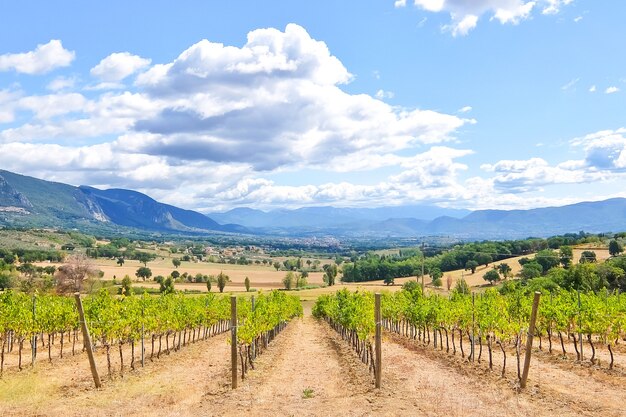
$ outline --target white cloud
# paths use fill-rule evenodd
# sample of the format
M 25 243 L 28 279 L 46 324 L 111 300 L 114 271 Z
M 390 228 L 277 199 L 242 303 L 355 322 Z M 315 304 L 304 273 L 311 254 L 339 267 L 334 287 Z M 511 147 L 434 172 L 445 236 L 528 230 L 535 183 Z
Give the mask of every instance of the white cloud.
M 37 119 L 48 119 L 52 117 L 83 110 L 87 102 L 83 95 L 76 93 L 56 94 L 40 96 L 30 96 L 20 99 L 18 103 L 18 107 L 32 111 Z
M 596 92 L 597 90 L 596 85 L 592 85 L 589 89 L 588 91 L 592 93 Z
M 458 110 L 459 113 L 467 113 L 471 111 L 472 111 L 473 108 L 470 106 L 465 106 Z
M 620 91 L 620 89 L 618 87 L 614 86 L 610 86 L 605 89 L 605 94 L 612 94 Z
M 572 20 L 576 23 L 579 23 L 582 19 L 583 21 L 583 16 L 578 16 Z
M 573 0 L 545 0 L 545 5 L 542 11 L 542 14 L 558 14 L 562 6 L 565 6 L 573 2 Z
M 0 55 L 0 71 L 6 71 L 13 70 L 19 73 L 32 74 L 42 74 L 51 71 L 56 68 L 69 66 L 75 57 L 75 53 L 64 48 L 60 40 L 52 40 L 46 44 L 39 44 L 34 51 L 22 53 L 6 54 Z
M 151 64 L 151 60 L 125 52 L 120 53 L 114 53 L 101 60 L 99 64 L 94 67 L 90 70 L 91 75 L 98 78 L 107 83 L 113 83 L 118 82 Z
M 580 78 L 576 78 L 571 80 L 560 88 L 564 91 L 566 91 L 570 89 L 576 85 L 579 82 Z
M 45 88 L 52 91 L 58 91 L 70 89 L 74 88 L 77 80 L 73 77 L 67 77 L 61 76 L 52 80 Z
M 330 155 L 373 154 L 393 152 L 417 146 L 421 143 L 439 143 L 451 139 L 452 134 L 466 122 L 454 116 L 426 110 L 398 109 L 365 94 L 351 95 L 340 89 L 338 85 L 349 82 L 352 76 L 339 60 L 331 55 L 326 45 L 311 38 L 302 27 L 290 23 L 283 32 L 273 29 L 260 29 L 249 33 L 247 42 L 242 48 L 202 41 L 183 52 L 174 62 L 156 65 L 137 77 L 137 85 L 145 89 L 153 99 L 160 99 L 170 104 L 157 116 L 144 118 L 136 123 L 135 130 L 154 134 L 148 142 L 138 141 L 132 144 L 135 151 L 186 159 L 207 159 L 219 162 L 243 162 L 252 164 L 257 170 L 268 170 L 297 165 L 319 166 L 328 163 Z M 390 97 L 389 93 L 382 91 L 378 96 Z
M 376 92 L 375 97 L 378 98 L 380 100 L 382 100 L 386 98 L 391 99 L 396 95 L 394 93 L 390 91 L 387 91 L 380 89 Z
M 490 15 L 489 19 L 498 21 L 502 24 L 516 24 L 530 17 L 534 9 L 541 9 L 542 14 L 557 14 L 562 7 L 570 4 L 574 0 L 536 0 L 532 1 L 522 0 L 414 0 L 414 5 L 430 12 L 449 12 L 451 19 L 451 23 L 443 26 L 443 30 L 451 32 L 453 36 L 466 35 L 475 28 L 480 17 L 485 14 Z M 395 7 L 406 7 L 406 0 L 399 0 L 394 3 Z

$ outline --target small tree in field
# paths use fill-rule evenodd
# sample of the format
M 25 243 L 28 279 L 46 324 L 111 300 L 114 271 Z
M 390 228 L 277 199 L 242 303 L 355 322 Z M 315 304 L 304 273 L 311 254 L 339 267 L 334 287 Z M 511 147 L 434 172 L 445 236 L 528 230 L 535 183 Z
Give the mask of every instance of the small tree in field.
M 471 273 L 474 274 L 476 269 L 479 265 L 477 261 L 473 260 L 469 260 L 466 262 L 465 269 L 466 270 L 471 270 Z
M 98 276 L 98 272 L 93 266 L 88 258 L 84 255 L 80 254 L 76 254 L 69 257 L 66 264 L 59 267 L 55 275 L 56 287 L 58 292 L 65 293 L 80 292 L 83 288 L 85 281 Z
M 246 276 L 244 281 L 245 289 L 246 287 L 246 292 L 249 292 L 250 290 L 250 280 L 248 276 Z
M 610 241 L 609 246 L 609 254 L 612 256 L 616 256 L 620 253 L 624 251 L 624 250 L 623 246 L 616 240 L 614 239 Z
M 231 281 L 228 275 L 227 275 L 222 272 L 219 273 L 217 277 L 217 285 L 220 292 L 222 294 L 227 283 Z
M 206 283 L 208 292 L 211 292 L 212 288 L 212 283 L 216 282 L 216 277 L 213 275 L 208 275 Z
M 145 267 L 142 267 L 138 268 L 135 274 L 138 278 L 142 278 L 143 282 L 144 281 L 152 276 L 152 272 L 150 268 L 143 266 Z
M 488 272 L 484 274 L 483 279 L 487 281 L 491 284 L 493 285 L 495 282 L 500 280 L 500 276 L 497 270 L 496 269 L 492 269 L 488 271 Z
M 293 272 L 289 271 L 285 276 L 282 281 L 283 284 L 286 290 L 291 290 L 295 284 L 296 278 Z
M 124 265 L 125 261 L 123 257 L 119 257 L 116 262 L 120 267 Z
M 127 275 L 126 274 L 124 278 L 123 278 L 120 291 L 122 295 L 127 296 L 129 296 L 133 294 L 131 278 Z
M 172 261 L 172 263 L 176 270 L 181 264 L 181 263 L 180 259 L 176 258 L 173 258 Z

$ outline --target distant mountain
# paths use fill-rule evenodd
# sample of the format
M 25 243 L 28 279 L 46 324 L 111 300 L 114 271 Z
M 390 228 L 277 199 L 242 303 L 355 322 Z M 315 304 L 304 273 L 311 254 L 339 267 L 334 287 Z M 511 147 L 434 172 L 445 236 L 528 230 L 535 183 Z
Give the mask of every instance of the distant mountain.
M 172 232 L 226 232 L 244 233 L 248 230 L 238 225 L 221 225 L 203 214 L 160 203 L 145 195 L 134 191 L 118 189 L 102 190 L 86 186 L 76 187 L 55 182 L 51 182 L 0 170 L 0 224 L 25 227 L 77 228 L 95 226 L 103 228 L 119 226 L 128 227 L 151 231 Z
M 209 216 L 196 212 L 161 203 L 139 192 L 121 189 L 101 190 L 86 186 L 77 187 L 38 179 L 0 170 L 0 226 L 103 230 L 122 232 L 129 229 L 165 233 L 238 233 L 283 236 L 309 236 L 328 235 L 345 238 L 399 238 L 429 236 L 446 236 L 459 239 L 512 239 L 532 236 L 541 237 L 572 232 L 614 232 L 626 230 L 626 199 L 619 198 L 596 202 L 585 202 L 559 207 L 551 207 L 526 210 L 482 210 L 474 212 L 420 205 L 368 208 L 311 207 L 292 210 L 282 209 L 267 212 L 248 208 L 237 208 L 224 213 L 213 213 Z
M 340 227 L 359 229 L 366 225 L 374 224 L 392 219 L 408 219 L 431 220 L 441 216 L 448 216 L 458 218 L 465 216 L 471 212 L 467 210 L 442 208 L 434 206 L 416 205 L 370 208 L 339 208 L 327 206 L 319 207 L 306 207 L 293 210 L 281 209 L 266 212 L 248 208 L 237 208 L 223 213 L 209 213 L 208 215 L 215 220 L 222 223 L 236 223 L 247 227 L 272 229 L 277 228 L 315 229 L 323 229 Z
M 543 237 L 578 231 L 595 232 L 626 231 L 626 199 L 618 198 L 597 202 L 587 202 L 558 207 L 553 207 L 524 210 L 483 210 L 475 211 L 447 209 L 430 206 L 406 206 L 365 209 L 325 207 L 304 208 L 293 210 L 274 210 L 266 212 L 247 208 L 237 208 L 224 213 L 211 213 L 210 216 L 219 222 L 231 222 L 243 225 L 261 233 L 289 235 L 305 235 L 326 234 L 345 237 L 365 237 L 369 236 L 397 238 L 428 236 L 446 236 L 465 239 L 506 239 L 525 238 L 530 236 Z

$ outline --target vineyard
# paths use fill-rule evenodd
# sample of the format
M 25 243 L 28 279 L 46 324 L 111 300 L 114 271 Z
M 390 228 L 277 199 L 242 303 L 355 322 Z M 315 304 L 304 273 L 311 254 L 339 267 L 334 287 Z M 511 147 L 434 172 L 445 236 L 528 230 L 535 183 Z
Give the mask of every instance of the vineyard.
M 506 371 L 507 349 L 513 349 L 517 360 L 517 375 L 520 379 L 520 356 L 528 329 L 532 299 L 521 290 L 502 295 L 493 288 L 477 296 L 455 293 L 448 298 L 437 295 L 423 296 L 419 287 L 413 289 L 382 294 L 382 323 L 387 330 L 455 355 L 460 352 L 461 357 L 480 362 L 483 358 L 483 347 L 486 346 L 489 370 L 494 368 L 493 354 L 495 349 L 500 349 L 503 362 L 501 372 L 503 377 Z M 605 292 L 600 294 L 562 291 L 544 295 L 540 304 L 534 335 L 539 338 L 539 348 L 543 349 L 543 337 L 547 338 L 548 352 L 553 353 L 553 342 L 558 340 L 560 353 L 566 355 L 566 345 L 570 343 L 579 362 L 584 358 L 581 353 L 583 338 L 591 352 L 588 357 L 591 364 L 596 363 L 596 350 L 601 346 L 606 348 L 610 358 L 607 369 L 612 370 L 615 362 L 614 348 L 621 340 L 626 338 L 626 297 Z M 343 290 L 333 295 L 324 295 L 318 299 L 313 310 L 314 315 L 325 318 L 352 345 L 363 361 L 371 366 L 372 342 L 375 327 L 374 316 L 374 296 L 370 293 L 353 293 Z M 470 347 L 464 347 L 464 339 L 470 342 Z
M 212 294 L 195 297 L 187 297 L 179 293 L 156 297 L 145 294 L 140 296 L 116 297 L 104 290 L 92 296 L 85 297 L 83 301 L 85 317 L 95 350 L 102 349 L 106 352 L 107 373 L 110 377 L 113 373 L 111 357 L 115 348 L 119 357 L 119 371 L 124 372 L 124 346 L 130 346 L 130 368 L 135 370 L 137 358 L 153 360 L 189 344 L 230 330 L 230 299 Z M 22 370 L 27 362 L 34 365 L 42 350 L 47 351 L 47 360 L 52 362 L 55 357 L 61 359 L 70 351 L 74 355 L 84 350 L 77 307 L 74 298 L 54 295 L 40 295 L 34 296 L 10 291 L 0 294 L 0 335 L 1 339 L 0 374 L 4 369 L 10 356 L 18 370 Z M 238 315 L 239 329 L 237 342 L 241 351 L 243 373 L 254 359 L 284 327 L 289 318 L 303 314 L 298 298 L 274 291 L 257 297 L 253 311 L 251 299 L 238 299 L 239 308 Z

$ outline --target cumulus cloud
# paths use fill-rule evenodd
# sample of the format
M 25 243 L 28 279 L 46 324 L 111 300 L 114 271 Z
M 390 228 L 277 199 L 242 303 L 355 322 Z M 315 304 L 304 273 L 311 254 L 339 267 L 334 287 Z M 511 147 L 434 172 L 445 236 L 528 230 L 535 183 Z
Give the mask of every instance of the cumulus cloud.
M 589 92 L 593 93 L 597 91 L 596 85 L 592 85 L 588 90 Z
M 150 65 L 151 60 L 125 52 L 114 53 L 101 60 L 99 64 L 94 67 L 90 70 L 91 75 L 98 78 L 103 81 L 109 83 L 113 83 L 118 82 L 140 70 Z
M 568 160 L 555 165 L 550 164 L 542 158 L 535 157 L 527 160 L 504 160 L 491 164 L 483 164 L 480 169 L 495 174 L 490 179 L 495 189 L 522 192 L 535 191 L 546 185 L 559 184 L 573 184 L 603 181 L 624 176 L 626 172 L 626 127 L 615 130 L 606 130 L 593 133 L 571 140 L 570 145 L 576 149 L 581 149 L 584 153 L 584 158 L 577 160 Z
M 52 80 L 45 88 L 52 91 L 57 91 L 66 90 L 74 88 L 77 80 L 73 77 L 67 77 L 61 76 Z
M 473 108 L 470 106 L 465 106 L 458 110 L 459 113 L 467 113 L 471 111 L 472 111 Z
M 614 86 L 610 86 L 605 89 L 605 94 L 611 94 L 619 92 L 621 90 L 618 87 Z
M 475 28 L 481 15 L 489 15 L 490 20 L 496 20 L 503 24 L 517 24 L 521 21 L 529 18 L 534 9 L 538 9 L 544 14 L 557 14 L 563 6 L 570 4 L 574 0 L 535 0 L 531 1 L 521 0 L 414 0 L 414 5 L 428 12 L 446 12 L 450 14 L 451 20 L 450 24 L 443 26 L 443 30 L 451 32 L 453 36 L 466 35 Z M 407 2 L 403 0 L 399 0 L 394 3 L 394 7 L 405 7 Z
M 0 71 L 7 71 L 12 70 L 19 73 L 30 74 L 41 74 L 49 72 L 57 68 L 69 66 L 75 57 L 75 52 L 67 50 L 63 47 L 60 40 L 52 40 L 45 44 L 39 44 L 34 51 L 22 53 L 9 53 L 0 55 Z
M 152 134 L 149 141 L 135 140 L 132 144 L 134 151 L 157 155 L 168 155 L 183 159 L 204 159 L 219 162 L 245 162 L 262 171 L 295 164 L 318 166 L 327 163 L 333 156 L 366 152 L 373 153 L 398 151 L 426 143 L 437 143 L 450 140 L 454 132 L 466 122 L 456 116 L 425 110 L 395 108 L 367 94 L 354 95 L 344 92 L 339 86 L 350 81 L 352 76 L 339 60 L 331 55 L 325 43 L 312 39 L 302 27 L 290 23 L 283 32 L 275 29 L 259 29 L 249 33 L 247 43 L 241 48 L 214 43 L 204 40 L 184 51 L 174 62 L 156 65 L 138 76 L 136 84 L 147 92 L 150 97 L 171 103 L 155 117 L 138 120 L 134 130 Z

